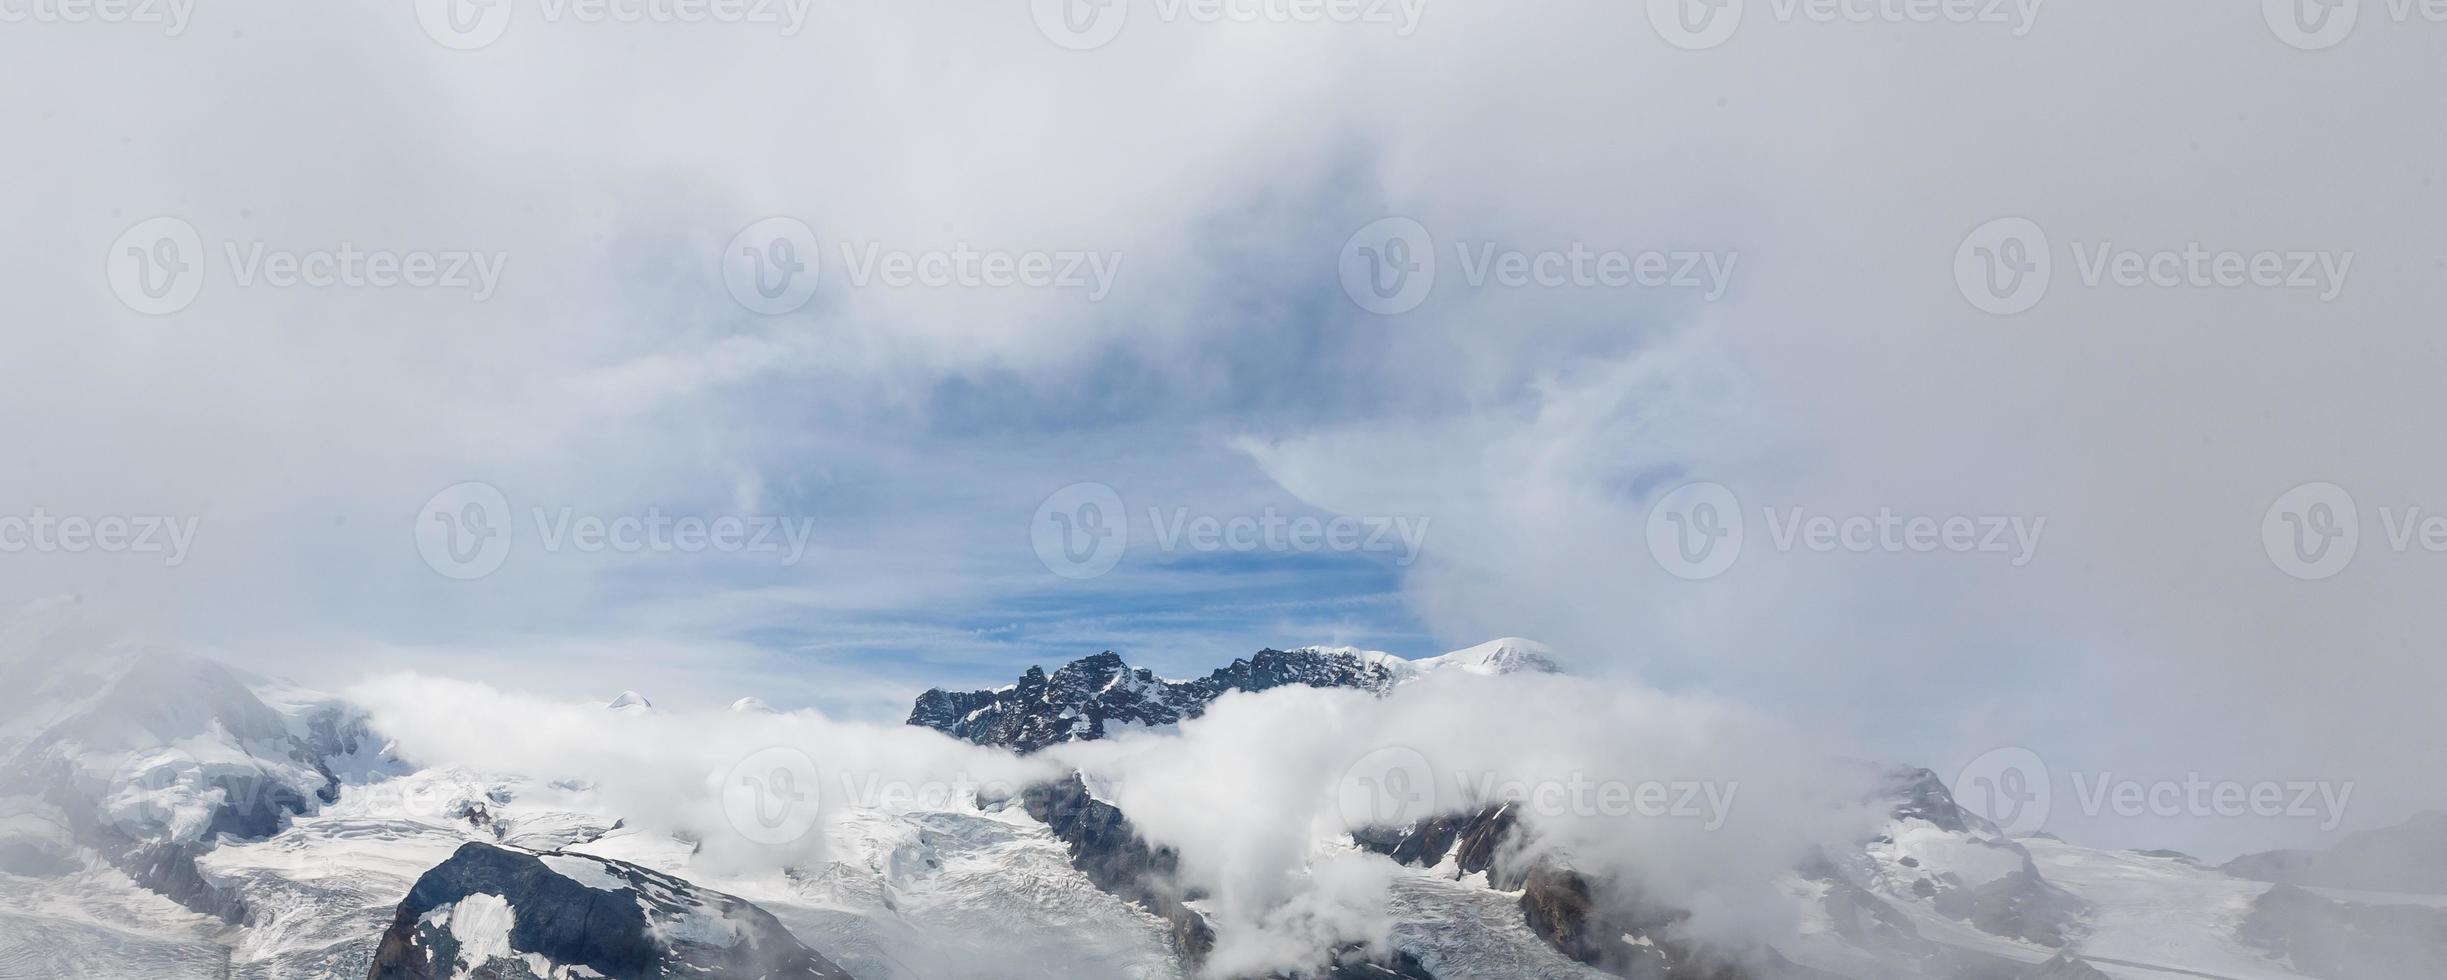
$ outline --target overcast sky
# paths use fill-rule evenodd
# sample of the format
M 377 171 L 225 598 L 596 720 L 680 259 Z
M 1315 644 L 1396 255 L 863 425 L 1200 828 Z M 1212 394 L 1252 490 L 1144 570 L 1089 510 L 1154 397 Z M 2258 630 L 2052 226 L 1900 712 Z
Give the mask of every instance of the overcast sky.
M 2447 560 L 2407 522 L 2447 507 L 2437 370 L 2447 232 L 2436 65 L 2447 28 L 2365 2 L 2348 31 L 2289 23 L 2286 2 L 1998 5 L 1996 23 L 1856 2 L 1859 24 L 1754 0 L 1692 32 L 1636 3 L 1242 5 L 1255 19 L 1203 21 L 1189 8 L 976 2 L 775 4 L 621 23 L 557 4 L 163 4 L 122 23 L 1 22 L 0 285 L 0 517 L 110 519 L 193 531 L 180 550 L 59 544 L 0 552 L 0 600 L 76 592 L 151 635 L 331 688 L 402 666 L 570 699 L 634 688 L 684 706 L 742 696 L 889 721 L 926 685 L 983 685 L 1104 648 L 1179 675 L 1273 644 L 1340 643 L 1424 655 L 1508 634 L 1545 640 L 1580 674 L 1735 700 L 1826 734 L 1826 746 L 1955 774 L 1993 748 L 2032 748 L 2067 794 L 2070 774 L 2355 784 L 2347 830 L 2447 804 L 2437 759 Z M 2059 810 L 2050 830 L 2107 843 L 2230 851 L 2319 838 L 2315 820 L 2136 820 Z M 1889 515 L 1974 528 L 1956 544 L 1812 548 L 1808 521 Z M 585 546 L 584 522 L 731 520 L 766 545 Z M 508 524 L 499 560 L 433 560 L 432 544 L 490 490 Z M 1672 534 L 1722 528 L 1729 511 L 1744 533 L 1730 565 L 1675 565 Z M 2305 564 L 2339 517 L 2337 485 L 2359 544 L 2349 563 Z M 1731 507 L 1692 512 L 1690 482 L 1721 485 Z

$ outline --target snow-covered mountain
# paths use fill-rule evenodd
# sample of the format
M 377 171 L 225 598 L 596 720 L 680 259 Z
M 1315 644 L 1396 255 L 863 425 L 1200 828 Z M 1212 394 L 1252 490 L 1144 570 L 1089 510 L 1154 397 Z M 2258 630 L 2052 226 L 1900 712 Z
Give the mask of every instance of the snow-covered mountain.
M 1369 660 L 1389 666 L 1401 680 L 1410 680 L 1447 670 L 1485 676 L 1523 672 L 1552 673 L 1562 672 L 1552 650 L 1537 641 L 1516 637 L 1505 637 L 1433 657 L 1409 660 L 1374 652 L 1362 652 Z
M 571 976 L 734 977 L 768 980 L 851 980 L 848 972 L 801 944 L 775 917 L 752 903 L 631 864 L 576 853 L 540 853 L 472 841 L 422 876 L 402 901 L 371 968 L 370 980 L 429 980 L 465 976 L 534 980 Z
M 1194 680 L 1171 680 L 1129 664 L 1111 650 L 1073 661 L 1050 674 L 1032 665 L 1015 684 L 995 689 L 959 692 L 931 688 L 917 699 L 906 724 L 930 728 L 976 743 L 1033 752 L 1058 743 L 1099 739 L 1121 728 L 1163 728 L 1200 715 L 1218 698 L 1230 692 L 1258 692 L 1291 685 L 1385 692 L 1444 670 L 1477 675 L 1558 671 L 1550 650 L 1533 640 L 1504 638 L 1431 658 L 1409 660 L 1382 652 L 1344 646 L 1306 646 L 1287 650 L 1265 649 Z
M 1306 648 L 1289 651 L 1266 649 L 1195 680 L 1170 680 L 1130 665 L 1110 650 L 1071 662 L 1050 674 L 1032 665 L 1015 684 L 996 689 L 962 692 L 931 689 L 918 697 L 906 724 L 930 728 L 977 744 L 1002 746 L 1026 753 L 1064 742 L 1099 739 L 1123 727 L 1163 728 L 1202 714 L 1216 699 L 1231 691 L 1256 692 L 1291 685 L 1389 690 L 1401 679 L 1393 667 L 1353 651 Z
M 717 858 L 700 838 L 632 824 L 615 795 L 564 772 L 507 773 L 415 765 L 348 702 L 167 651 L 99 646 L 41 663 L 13 664 L 0 715 L 0 975 L 13 978 L 836 977 L 881 980 L 1207 976 L 1208 954 L 1237 927 L 1182 872 L 1178 853 L 1146 836 L 1092 770 L 991 794 L 843 802 L 821 823 L 824 848 L 782 866 Z M 1602 980 L 2166 980 L 2391 980 L 2447 974 L 2447 898 L 2314 884 L 2305 876 L 2387 866 L 2386 854 L 2426 854 L 2426 822 L 2358 838 L 2318 858 L 2254 858 L 2226 871 L 2169 855 L 2096 850 L 2047 838 L 2011 839 L 1961 806 L 1927 770 L 1877 768 L 1872 806 L 1885 817 L 1866 837 L 1836 840 L 1773 883 L 1798 927 L 1786 938 L 1732 943 L 1686 931 L 1692 913 L 1542 843 L 1540 816 L 1505 800 L 1396 827 L 1315 835 L 1302 862 L 1313 870 L 1372 862 L 1384 903 L 1376 929 L 1324 941 L 1295 975 L 1332 980 Z M 1196 718 L 1227 693 L 1293 686 L 1358 689 L 1394 700 L 1508 673 L 1556 673 L 1559 657 L 1529 641 L 1507 639 L 1416 661 L 1348 648 L 1269 649 L 1192 681 L 1165 680 L 1104 653 L 990 692 L 928 692 L 909 723 L 1018 753 Z M 631 693 L 580 711 L 619 732 L 673 721 Z M 702 723 L 771 726 L 791 720 L 747 698 Z M 2228 872 L 2274 866 L 2303 883 L 2275 885 Z

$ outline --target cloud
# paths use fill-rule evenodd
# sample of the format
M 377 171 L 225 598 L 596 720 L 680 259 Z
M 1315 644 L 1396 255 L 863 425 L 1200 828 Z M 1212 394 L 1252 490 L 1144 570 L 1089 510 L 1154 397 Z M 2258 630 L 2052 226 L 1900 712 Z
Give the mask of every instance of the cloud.
M 395 741 L 402 759 L 418 767 L 453 767 L 591 784 L 605 811 L 644 831 L 681 834 L 701 842 L 700 859 L 716 872 L 777 869 L 821 863 L 827 853 L 825 828 L 850 809 L 929 801 L 938 807 L 983 785 L 1017 786 L 1048 777 L 1052 766 L 959 742 L 923 728 L 839 722 L 811 710 L 784 714 L 719 710 L 635 713 L 504 692 L 484 683 L 394 674 L 369 680 L 348 690 L 349 699 L 368 708 L 371 727 Z M 738 799 L 742 778 L 769 779 L 793 796 L 781 819 L 794 831 L 767 835 L 756 829 L 757 799 Z M 787 785 L 771 774 L 786 769 L 792 772 Z
M 1868 777 L 1823 765 L 1832 744 L 1721 701 L 1664 695 L 1632 684 L 1558 676 L 1435 676 L 1381 699 L 1365 692 L 1292 687 L 1226 697 L 1177 732 L 1060 746 L 1047 753 L 1084 769 L 1144 836 L 1179 850 L 1183 879 L 1204 891 L 1220 935 L 1213 966 L 1218 975 L 1297 968 L 1342 943 L 1385 940 L 1393 924 L 1385 911 L 1390 869 L 1376 858 L 1326 844 L 1393 811 L 1407 820 L 1511 801 L 1524 810 L 1533 856 L 1550 854 L 1593 874 L 1621 876 L 1673 906 L 1703 911 L 1690 926 L 1697 934 L 1738 947 L 1789 936 L 1794 924 L 1776 881 L 1824 847 L 1864 834 L 1873 824 Z M 1433 785 L 1406 784 L 1418 801 L 1389 812 L 1360 805 L 1390 760 Z
M 1754 14 L 1722 48 L 1677 50 L 1634 7 L 1533 3 L 1432 8 L 1409 34 L 1360 24 L 1137 23 L 1093 53 L 1052 46 L 1024 14 L 822 5 L 795 36 L 754 24 L 582 24 L 524 16 L 489 48 L 446 49 L 399 6 L 201 10 L 176 38 L 103 23 L 8 33 L 0 54 L 47 97 L 0 108 L 22 194 L 1 205 L 0 275 L 15 310 L 0 347 L 15 464 L 0 476 L 6 509 L 201 519 L 192 551 L 177 568 L 94 553 L 0 562 L 0 596 L 72 590 L 119 601 L 162 634 L 210 639 L 268 667 L 325 670 L 394 648 L 566 648 L 624 634 L 641 607 L 663 628 L 637 649 L 723 651 L 744 664 L 783 650 L 714 613 L 789 591 L 808 631 L 981 630 L 942 611 L 1067 605 L 1082 615 L 1049 635 L 1091 634 L 1140 591 L 1071 588 L 1037 569 L 1018 529 L 1048 491 L 1087 478 L 1187 501 L 1277 502 L 1435 518 L 1403 594 L 1437 640 L 1537 634 L 1603 668 L 1770 705 L 1939 768 L 2004 743 L 2034 745 L 2062 768 L 2360 780 L 2358 826 L 2444 802 L 2419 747 L 2435 741 L 2437 561 L 2375 545 L 2337 580 L 2297 583 L 2268 567 L 2256 531 L 2269 501 L 2303 481 L 2338 480 L 2371 508 L 2438 507 L 2428 334 L 2439 242 L 2414 216 L 2440 204 L 2426 104 L 2340 112 L 2373 92 L 2418 91 L 2433 72 L 2418 29 L 2367 22 L 2344 60 L 2288 49 L 2253 12 L 2049 6 L 2025 35 L 1977 24 L 1826 24 Z M 1701 587 L 1659 577 L 1640 544 L 1654 490 L 1684 476 L 1724 481 L 1751 506 L 2047 517 L 2038 558 L 2011 572 L 1968 561 L 1760 554 Z M 519 554 L 476 584 L 432 576 L 407 529 L 436 490 L 471 478 L 497 484 L 517 505 L 726 513 L 742 504 L 827 519 L 811 563 Z M 1121 252 L 1112 294 L 856 286 L 842 246 Z M 2071 246 L 2178 250 L 2353 251 L 2341 294 L 2086 285 Z M 361 248 L 507 255 L 497 293 L 241 286 L 223 256 L 259 244 L 280 251 Z M 1672 289 L 1466 287 L 1457 254 L 1692 250 L 1741 256 L 1721 300 Z M 203 233 L 210 273 L 195 304 L 171 318 L 138 316 L 113 298 L 100 269 L 116 235 L 156 214 L 179 214 Z M 1364 315 L 1341 293 L 1336 256 L 1353 230 L 1392 213 L 1419 220 L 1446 260 L 1429 302 L 1397 319 Z M 743 310 L 717 273 L 731 235 L 777 213 L 809 221 L 831 262 L 807 307 L 775 318 Z M 2055 285 L 2031 313 L 1993 319 L 1959 295 L 1953 259 L 1966 233 L 1999 216 L 2029 216 L 2056 240 Z M 2104 822 L 2100 839 L 2214 850 L 2296 834 L 2291 825 Z M 943 660 L 1043 659 L 1046 644 L 968 641 Z M 1188 627 L 1134 634 L 1213 650 L 1250 633 Z M 1419 625 L 1393 616 L 1281 624 L 1401 634 Z

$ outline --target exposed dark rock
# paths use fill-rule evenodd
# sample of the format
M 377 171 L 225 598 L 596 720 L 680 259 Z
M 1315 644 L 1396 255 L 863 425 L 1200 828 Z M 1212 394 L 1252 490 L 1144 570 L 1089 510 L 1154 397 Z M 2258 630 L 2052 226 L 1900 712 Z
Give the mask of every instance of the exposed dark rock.
M 849 980 L 850 974 L 802 944 L 770 914 L 751 903 L 630 864 L 579 855 L 543 855 L 472 841 L 420 879 L 400 906 L 377 952 L 368 980 L 436 980 L 464 975 L 499 980 L 527 980 L 582 967 L 609 978 L 705 977 L 744 980 Z M 581 876 L 571 877 L 546 862 L 546 856 L 566 863 Z
M 1215 932 L 1205 918 L 1185 903 L 1198 897 L 1178 883 L 1178 855 L 1173 849 L 1147 844 L 1117 807 L 1094 798 L 1077 772 L 1062 781 L 1029 786 L 1017 798 L 1027 813 L 1068 845 L 1072 865 L 1103 890 L 1144 907 L 1170 924 L 1172 946 L 1194 968 L 1203 963 L 1215 945 Z M 1363 943 L 1337 949 L 1331 960 L 1310 971 L 1281 975 L 1276 980 L 1437 980 L 1433 974 L 1408 952 L 1371 950 Z
M 1974 843 L 2007 855 L 2020 862 L 2021 869 L 1973 888 L 1947 869 L 1923 868 L 1920 861 L 1906 856 L 1897 863 L 1906 868 L 1926 871 L 1906 886 L 1912 896 L 1930 900 L 1938 912 L 1994 935 L 2060 948 L 2072 939 L 2088 909 L 2084 901 L 2047 881 L 2023 844 L 2005 836 L 1997 825 L 1960 806 L 1948 787 L 1929 769 L 1887 768 L 1881 770 L 1880 798 L 1890 804 L 1893 820 L 1922 820 L 1940 829 L 1972 838 Z
M 1550 862 L 1540 862 L 1523 876 L 1521 905 L 1528 925 L 1563 954 L 1609 974 L 1641 980 L 1681 979 L 1674 971 L 1677 958 L 1656 938 L 1684 916 L 1661 910 L 1629 908 L 1637 903 L 1600 902 L 1590 878 Z
M 1102 890 L 1141 905 L 1170 923 L 1174 948 L 1190 963 L 1202 962 L 1214 946 L 1214 933 L 1204 917 L 1184 903 L 1193 898 L 1177 882 L 1178 856 L 1171 848 L 1151 846 L 1141 838 L 1118 807 L 1094 798 L 1076 772 L 1061 782 L 1032 785 L 1021 792 L 1020 802 L 1030 817 L 1046 824 L 1055 837 L 1068 845 L 1071 863 Z
M 1391 689 L 1396 677 L 1385 667 L 1345 653 L 1314 650 L 1284 651 L 1268 649 L 1193 681 L 1169 681 L 1129 665 L 1111 651 L 1073 661 L 1050 675 L 1033 666 L 1011 687 L 987 691 L 958 692 L 934 689 L 919 696 L 906 724 L 930 728 L 979 744 L 1005 746 L 1026 754 L 1063 742 L 1100 739 L 1120 726 L 1169 726 L 1200 715 L 1220 696 L 1235 691 L 1256 692 L 1290 685 L 1382 691 Z
M 1884 769 L 1883 784 L 1884 798 L 1893 802 L 1893 818 L 1924 820 L 1942 829 L 1957 833 L 1979 832 L 2001 836 L 2001 832 L 1993 824 L 1962 808 L 1940 778 L 1931 770 L 1910 768 Z
M 1523 869 L 1503 866 L 1518 827 L 1517 807 L 1497 803 L 1473 813 L 1432 817 L 1408 829 L 1373 828 L 1353 834 L 1354 840 L 1363 848 L 1383 854 L 1406 866 L 1434 867 L 1450 856 L 1463 874 L 1488 872 L 1492 887 L 1507 891 L 1518 889 Z
M 1416 956 L 1398 950 L 1387 953 L 1376 953 L 1367 949 L 1364 944 L 1355 944 L 1338 951 L 1332 961 L 1313 972 L 1290 975 L 1286 980 L 1439 980 Z

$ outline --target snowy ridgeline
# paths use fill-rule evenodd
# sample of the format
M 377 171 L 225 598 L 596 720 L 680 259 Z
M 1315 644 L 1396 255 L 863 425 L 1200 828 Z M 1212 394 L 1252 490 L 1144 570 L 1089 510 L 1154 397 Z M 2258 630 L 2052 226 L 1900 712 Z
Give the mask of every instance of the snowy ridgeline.
M 1111 795 L 1086 773 L 1075 806 L 1101 808 L 1098 819 L 1035 811 L 1016 799 L 954 798 L 898 808 L 849 807 L 831 815 L 821 856 L 782 869 L 713 861 L 691 841 L 627 824 L 596 786 L 559 775 L 414 768 L 395 757 L 362 713 L 337 700 L 159 651 L 93 651 L 49 660 L 29 687 L 0 693 L 0 977 L 857 976 L 863 980 L 1044 976 L 1187 977 L 1213 941 L 1210 902 L 1150 904 L 1171 883 Z M 2317 883 L 2269 884 L 2172 856 L 2104 852 L 2046 839 L 2014 841 L 1958 807 L 1934 775 L 1907 770 L 1889 775 L 1893 818 L 1869 840 L 1792 870 L 1775 883 L 1797 926 L 1771 946 L 1726 954 L 1734 963 L 1716 979 L 2166 977 L 2165 969 L 2246 980 L 2447 975 L 2389 973 L 2405 964 L 2436 964 L 2439 903 L 2352 891 L 2334 883 L 2369 860 L 2360 849 L 2326 862 Z M 1520 861 L 1528 825 L 1500 811 L 1311 842 L 1305 864 L 1330 869 L 1380 861 L 1386 914 L 1370 936 L 1349 936 L 1337 977 L 1600 978 L 1678 973 L 1705 954 L 1676 925 L 1689 913 L 1627 900 L 1621 883 L 1582 876 L 1557 856 Z M 1359 688 L 1397 698 L 1413 680 L 1453 671 L 1470 677 L 1556 670 L 1542 648 L 1510 639 L 1415 662 L 1345 647 L 1265 651 L 1204 678 L 1175 682 L 1103 656 L 1037 672 L 961 713 L 973 723 L 998 709 L 1016 749 L 1177 722 L 1203 706 L 1197 699 L 1291 684 Z M 2260 865 L 2308 878 L 2315 857 L 2269 856 Z M 646 697 L 624 694 L 606 713 L 650 717 Z M 1165 707 L 1175 722 L 1125 714 Z M 1041 704 L 1060 726 L 1032 727 Z

